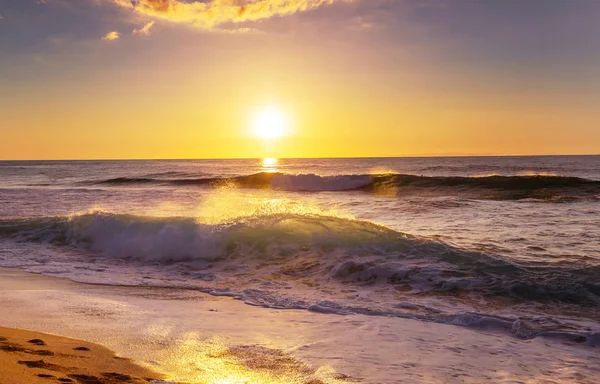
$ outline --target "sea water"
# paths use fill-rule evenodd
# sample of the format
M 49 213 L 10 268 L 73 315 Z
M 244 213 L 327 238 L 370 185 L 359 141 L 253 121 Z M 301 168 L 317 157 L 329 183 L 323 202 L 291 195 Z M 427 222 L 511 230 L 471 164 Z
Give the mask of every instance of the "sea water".
M 407 318 L 422 322 L 490 330 L 509 338 L 529 339 L 549 337 L 590 348 L 600 344 L 600 156 L 545 156 L 537 157 L 375 158 L 361 159 L 294 159 L 105 161 L 0 161 L 0 265 L 97 284 L 186 288 L 220 296 L 230 296 L 251 305 L 274 309 L 297 309 L 317 313 Z

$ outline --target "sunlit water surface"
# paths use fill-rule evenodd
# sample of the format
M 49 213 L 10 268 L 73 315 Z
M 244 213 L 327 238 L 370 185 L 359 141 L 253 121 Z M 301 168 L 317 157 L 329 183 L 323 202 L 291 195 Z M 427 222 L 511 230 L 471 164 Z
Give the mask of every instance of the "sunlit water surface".
M 239 299 L 255 306 L 276 309 L 297 309 L 317 313 L 407 318 L 424 323 L 439 323 L 495 331 L 507 338 L 533 339 L 542 336 L 592 347 L 600 344 L 600 185 L 600 156 L 549 157 L 455 158 L 206 160 L 152 161 L 0 162 L 0 265 L 84 282 L 120 285 L 186 288 Z

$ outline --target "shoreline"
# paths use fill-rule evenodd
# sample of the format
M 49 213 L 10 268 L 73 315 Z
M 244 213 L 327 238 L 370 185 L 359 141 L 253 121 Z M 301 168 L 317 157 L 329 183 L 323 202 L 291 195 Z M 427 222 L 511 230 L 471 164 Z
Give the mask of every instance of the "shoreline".
M 143 368 L 152 370 L 169 382 L 213 384 L 250 382 L 254 384 L 318 383 L 322 384 L 371 383 L 472 383 L 521 381 L 534 383 L 549 380 L 591 384 L 600 373 L 600 357 L 591 349 L 545 339 L 520 340 L 482 330 L 476 331 L 457 326 L 422 322 L 415 320 L 357 315 L 342 316 L 298 310 L 280 310 L 250 306 L 232 298 L 211 296 L 198 291 L 145 287 L 121 287 L 81 284 L 62 278 L 29 273 L 18 269 L 0 268 L 0 326 L 38 331 L 101 345 Z

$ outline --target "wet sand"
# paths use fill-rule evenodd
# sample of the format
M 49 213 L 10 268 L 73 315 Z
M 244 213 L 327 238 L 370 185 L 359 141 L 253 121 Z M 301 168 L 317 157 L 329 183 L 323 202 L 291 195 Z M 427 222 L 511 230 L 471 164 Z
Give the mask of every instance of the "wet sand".
M 135 364 L 128 359 L 119 357 L 105 347 L 79 340 L 72 339 L 36 332 L 0 327 L 0 384 L 28 384 L 79 383 L 83 384 L 156 383 L 161 375 Z

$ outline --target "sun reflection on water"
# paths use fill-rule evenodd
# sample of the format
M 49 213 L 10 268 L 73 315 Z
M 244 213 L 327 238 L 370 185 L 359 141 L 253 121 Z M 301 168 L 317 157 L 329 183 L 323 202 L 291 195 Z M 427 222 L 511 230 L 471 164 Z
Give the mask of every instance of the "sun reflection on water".
M 276 158 L 263 158 L 261 164 L 261 171 L 264 172 L 276 172 L 278 169 L 279 164 L 279 160 Z
M 282 350 L 266 346 L 254 345 L 229 345 L 219 338 L 206 340 L 201 340 L 196 332 L 190 332 L 182 338 L 176 347 L 166 352 L 175 370 L 169 376 L 173 379 L 188 382 L 212 384 L 282 384 L 297 383 L 341 384 L 350 382 L 347 376 L 339 374 L 329 367 L 314 368 Z

